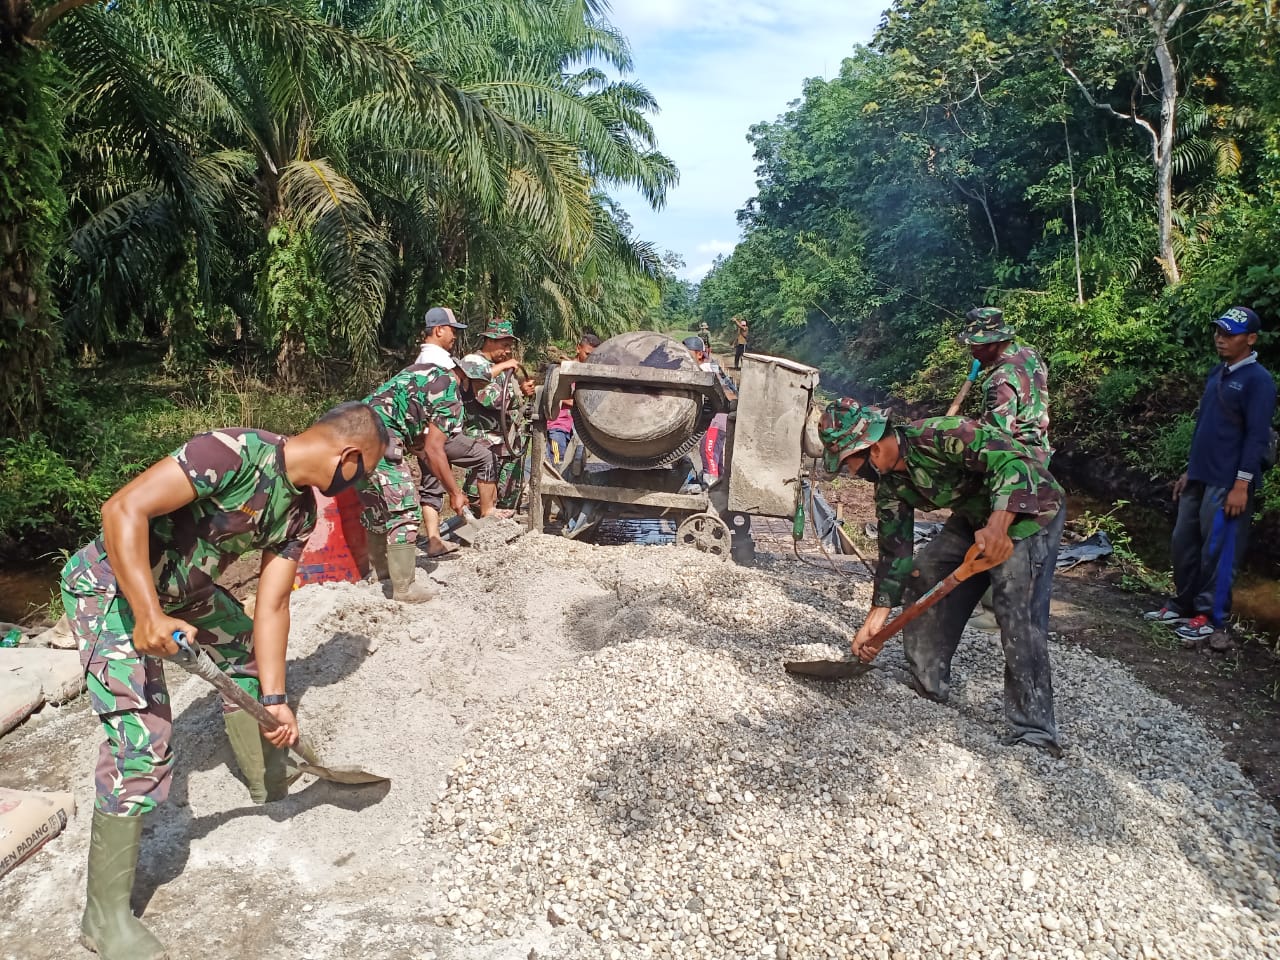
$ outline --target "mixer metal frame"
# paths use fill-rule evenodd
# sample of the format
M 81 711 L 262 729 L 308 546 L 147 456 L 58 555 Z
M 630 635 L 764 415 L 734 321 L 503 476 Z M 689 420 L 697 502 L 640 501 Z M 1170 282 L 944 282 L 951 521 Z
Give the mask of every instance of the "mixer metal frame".
M 629 389 L 676 389 L 697 394 L 709 402 L 713 413 L 728 412 L 732 406 L 715 374 L 702 371 L 668 370 L 642 366 L 622 366 L 565 361 L 549 370 L 535 402 L 533 445 L 535 453 L 546 450 L 546 412 L 559 409 L 561 403 L 570 397 L 574 386 L 579 384 Z M 545 521 L 545 496 L 592 500 L 623 506 L 689 513 L 708 512 L 711 500 L 705 492 L 694 494 L 667 493 L 644 488 L 570 482 L 551 473 L 543 457 L 538 458 L 544 469 L 530 470 L 530 529 L 541 532 Z
M 792 490 L 799 490 L 800 437 L 805 411 L 818 380 L 817 370 L 779 358 L 747 355 L 760 364 L 759 380 L 743 408 L 728 399 L 717 375 L 708 372 L 566 361 L 548 369 L 546 380 L 536 396 L 533 423 L 533 454 L 539 465 L 530 471 L 529 529 L 540 533 L 545 526 L 546 497 L 595 501 L 653 516 L 673 516 L 684 521 L 703 513 L 719 519 L 733 535 L 735 559 L 750 559 L 750 515 L 787 515 L 781 501 L 793 501 Z M 578 384 L 626 390 L 677 390 L 702 397 L 711 413 L 729 413 L 722 480 L 709 490 L 696 493 L 667 492 L 643 486 L 645 471 L 619 466 L 609 474 L 612 482 L 581 483 L 572 481 L 546 463 L 547 420 Z M 742 450 L 750 477 L 733 480 L 735 440 L 741 413 L 746 415 L 759 435 Z

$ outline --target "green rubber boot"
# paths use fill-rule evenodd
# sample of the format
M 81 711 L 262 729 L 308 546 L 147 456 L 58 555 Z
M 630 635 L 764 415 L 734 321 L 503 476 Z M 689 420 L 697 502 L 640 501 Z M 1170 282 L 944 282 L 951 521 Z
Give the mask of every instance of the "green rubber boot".
M 240 770 L 245 779 L 252 802 L 258 805 L 287 797 L 289 787 L 302 774 L 289 761 L 287 748 L 276 747 L 263 737 L 259 723 L 246 711 L 239 710 L 224 715 L 225 728 Z
M 405 603 L 419 603 L 433 599 L 436 595 L 435 591 L 419 585 L 415 582 L 417 549 L 415 543 L 407 543 L 387 544 L 386 553 L 394 600 Z
M 367 537 L 369 557 L 373 573 L 377 581 L 384 581 L 390 578 L 387 556 L 387 541 L 385 533 L 381 534 L 370 532 Z
M 87 879 L 87 898 L 81 926 L 81 944 L 106 960 L 166 960 L 168 955 L 164 946 L 131 911 L 130 902 L 141 840 L 142 816 L 110 816 L 95 809 L 92 819 Z

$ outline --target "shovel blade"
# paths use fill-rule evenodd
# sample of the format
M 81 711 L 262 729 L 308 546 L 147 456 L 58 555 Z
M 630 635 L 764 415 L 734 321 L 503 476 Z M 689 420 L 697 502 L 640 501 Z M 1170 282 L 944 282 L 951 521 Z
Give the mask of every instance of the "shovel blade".
M 817 660 L 813 661 L 798 661 L 784 662 L 784 669 L 788 674 L 805 678 L 832 681 L 851 679 L 862 675 L 873 669 L 873 664 L 855 660 Z
M 329 766 L 321 764 L 314 749 L 305 737 L 299 737 L 292 748 L 299 758 L 298 768 L 303 772 L 331 782 L 354 785 L 390 782 L 390 778 L 370 773 L 352 766 Z
M 378 775 L 352 767 L 327 767 L 303 761 L 298 764 L 298 769 L 302 772 L 332 782 L 350 785 L 359 785 L 390 782 L 390 778 Z

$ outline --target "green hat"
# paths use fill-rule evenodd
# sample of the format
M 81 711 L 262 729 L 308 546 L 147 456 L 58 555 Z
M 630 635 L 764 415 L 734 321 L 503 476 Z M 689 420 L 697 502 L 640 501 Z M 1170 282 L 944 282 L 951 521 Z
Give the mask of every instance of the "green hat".
M 483 337 L 489 339 L 494 339 L 515 338 L 512 320 L 497 318 L 493 318 L 488 321 L 481 335 Z
M 459 361 L 459 365 L 466 376 L 470 379 L 489 381 L 493 379 L 491 371 L 492 365 L 487 359 L 481 356 L 472 354 L 464 357 Z
M 1015 339 L 1015 332 L 1004 322 L 1002 310 L 992 307 L 980 307 L 966 313 L 967 324 L 964 330 L 957 338 L 961 343 L 972 344 L 983 344 L 1010 341 Z
M 852 398 L 845 397 L 827 404 L 819 424 L 819 436 L 825 449 L 823 460 L 825 468 L 833 474 L 838 473 L 842 462 L 850 456 L 862 452 L 881 439 L 888 428 L 888 413 L 876 407 L 862 405 Z

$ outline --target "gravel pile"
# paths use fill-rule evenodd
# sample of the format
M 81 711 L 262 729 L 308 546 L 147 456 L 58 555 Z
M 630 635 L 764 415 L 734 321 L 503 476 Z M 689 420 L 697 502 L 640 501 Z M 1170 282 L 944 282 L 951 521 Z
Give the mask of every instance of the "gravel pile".
M 995 637 L 972 632 L 956 657 L 957 688 L 950 706 L 921 700 L 900 683 L 901 656 L 891 643 L 883 671 L 832 687 L 786 679 L 779 661 L 834 655 L 865 606 L 864 590 L 816 584 L 813 570 L 790 562 L 754 573 L 674 551 L 623 548 L 599 556 L 595 575 L 611 592 L 573 627 L 580 642 L 611 645 L 552 679 L 544 695 L 485 724 L 475 746 L 456 763 L 424 833 L 453 856 L 435 875 L 447 902 L 433 917 L 463 945 L 519 935 L 533 926 L 585 930 L 606 957 L 1012 957 L 1239 958 L 1280 956 L 1280 898 L 1275 816 L 1198 722 L 1138 684 L 1117 666 L 1072 649 L 1054 648 L 1059 714 L 1069 754 L 1058 762 L 1025 747 L 1002 747 L 1001 658 Z M 574 548 L 543 539 L 539 554 Z

